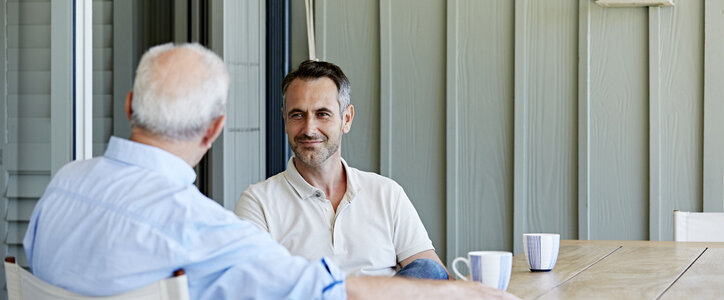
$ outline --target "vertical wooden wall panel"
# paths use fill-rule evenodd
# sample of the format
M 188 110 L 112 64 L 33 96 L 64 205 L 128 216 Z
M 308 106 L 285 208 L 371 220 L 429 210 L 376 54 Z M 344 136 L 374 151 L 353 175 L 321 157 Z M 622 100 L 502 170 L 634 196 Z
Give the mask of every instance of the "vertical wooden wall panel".
M 309 59 L 307 44 L 305 1 L 290 1 L 290 12 L 291 16 L 290 25 L 290 50 L 291 70 L 296 69 L 300 62 Z M 317 28 L 315 31 L 321 30 L 321 24 L 317 24 Z M 319 23 L 323 23 L 323 20 L 319 20 Z M 331 44 L 337 41 L 329 41 Z
M 703 210 L 711 212 L 724 212 L 724 102 L 721 97 L 724 93 L 724 85 L 722 81 L 724 77 L 724 40 L 721 35 L 724 30 L 724 0 L 704 0 L 705 6 L 705 15 L 703 21 L 705 25 L 704 76 L 704 149 Z
M 240 195 L 250 185 L 265 179 L 265 124 L 260 117 L 265 115 L 263 102 L 265 98 L 264 89 L 265 68 L 261 66 L 265 63 L 264 48 L 265 0 L 247 0 L 245 1 L 224 1 L 223 12 L 223 57 L 230 75 L 230 87 L 227 102 L 227 123 L 223 133 L 224 155 L 224 199 L 214 199 L 222 202 L 224 207 L 233 210 Z
M 450 256 L 463 256 L 470 250 L 511 250 L 513 245 L 513 114 L 514 18 L 514 3 L 510 1 L 495 1 L 462 0 L 454 2 L 457 7 L 455 12 L 448 11 L 449 26 L 454 26 L 454 45 L 448 45 L 448 51 L 453 51 L 456 59 L 448 62 L 456 77 L 454 82 L 449 81 L 448 91 L 455 90 L 455 98 L 447 100 L 456 102 L 458 120 L 449 120 L 448 126 L 455 126 L 457 130 L 457 144 L 449 145 L 447 151 L 455 151 L 459 164 L 455 173 L 447 175 L 456 177 L 458 187 L 455 211 L 447 213 L 456 215 L 457 243 L 448 247 L 457 251 Z
M 380 45 L 379 32 L 380 28 L 379 15 L 379 1 L 341 0 L 318 0 L 316 4 L 316 13 L 320 14 L 315 24 L 318 33 L 317 52 L 321 59 L 332 62 L 340 66 L 351 82 L 351 102 L 355 110 L 355 116 L 350 133 L 344 136 L 342 147 L 342 157 L 352 166 L 366 171 L 379 172 L 380 135 L 380 105 L 379 101 L 380 89 L 379 73 L 380 69 L 379 49 Z
M 457 50 L 460 39 L 459 28 L 460 0 L 447 1 L 447 30 L 446 91 L 447 95 L 446 104 L 446 220 L 446 257 L 442 258 L 449 266 L 459 253 L 459 235 L 461 226 L 459 217 L 461 213 L 460 208 L 460 157 L 459 152 L 460 130 L 459 117 L 460 113 L 459 96 L 459 54 Z
M 527 52 L 528 43 L 526 35 L 528 20 L 528 13 L 529 3 L 521 1 L 516 1 L 514 16 L 515 56 L 515 73 L 514 126 L 514 154 L 513 205 L 514 211 L 513 236 L 520 236 L 526 231 L 528 222 L 528 205 L 527 201 L 528 193 L 528 178 L 527 170 L 529 162 L 529 156 L 528 147 L 530 127 L 528 117 L 528 101 L 529 95 L 524 82 L 528 81 Z M 522 251 L 522 241 L 514 238 L 513 245 L 514 252 Z
M 576 192 L 577 172 L 577 95 L 578 7 L 577 3 L 565 0 L 557 1 L 516 1 L 516 88 L 516 104 L 515 195 L 515 222 L 520 230 L 515 235 L 516 250 L 522 250 L 520 235 L 525 232 L 552 232 L 561 234 L 561 239 L 577 238 L 577 196 Z
M 579 20 L 578 39 L 579 43 L 578 56 L 578 154 L 578 229 L 578 239 L 589 239 L 590 233 L 590 148 L 590 102 L 591 98 L 590 89 L 590 64 L 591 60 L 590 51 L 590 6 L 594 4 L 589 0 L 579 0 Z
M 663 150 L 661 144 L 663 132 L 661 124 L 662 120 L 661 111 L 662 111 L 661 78 L 662 61 L 661 40 L 662 36 L 661 21 L 661 8 L 650 8 L 649 11 L 649 238 L 655 240 L 661 240 L 662 198 L 661 190 L 662 188 L 662 154 Z
M 382 174 L 392 178 L 402 185 L 418 212 L 439 255 L 445 257 L 445 200 L 445 169 L 445 47 L 446 35 L 445 0 L 419 0 L 395 1 L 385 0 L 380 3 L 381 18 L 390 17 L 381 22 L 381 40 L 382 56 L 389 56 L 381 59 L 382 80 L 387 82 L 381 93 L 381 118 L 387 118 L 385 122 L 381 122 L 381 130 L 387 132 L 388 140 L 381 140 L 381 156 L 388 156 L 387 167 L 381 167 Z
M 5 142 L 6 138 L 7 120 L 1 117 L 0 122 L 0 151 L 0 215 L 4 216 L 8 213 L 9 203 L 9 197 L 7 197 L 8 184 L 9 180 L 8 163 L 6 158 L 8 151 L 8 144 Z M 9 101 L 7 87 L 7 69 L 8 61 L 7 57 L 9 54 L 7 42 L 7 27 L 6 22 L 0 22 L 0 116 L 9 116 Z M 8 232 L 8 222 L 4 219 L 0 219 L 0 236 L 7 236 Z M 8 17 L 6 9 L 7 5 L 0 5 L 0 15 L 4 20 Z M 0 247 L 0 255 L 4 257 L 8 256 L 8 248 L 4 243 Z M 0 289 L 0 295 L 3 299 L 7 298 L 7 288 Z M 0 276 L 0 284 L 6 282 L 4 271 Z
M 590 197 L 589 201 L 590 217 L 590 239 L 648 239 L 648 166 L 648 8 L 628 8 L 606 9 L 596 5 L 590 5 L 590 126 L 589 131 L 590 147 Z
M 391 171 L 391 147 L 392 143 L 391 138 L 392 133 L 391 129 L 391 125 L 393 115 L 391 110 L 392 106 L 392 61 L 392 43 L 393 33 L 392 20 L 393 16 L 391 6 L 393 1 L 389 0 L 380 0 L 380 83 L 380 175 L 389 176 Z
M 675 7 L 655 8 L 650 9 L 660 11 L 660 46 L 661 66 L 658 75 L 660 79 L 660 114 L 658 127 L 660 131 L 660 171 L 661 177 L 660 194 L 661 204 L 658 231 L 652 233 L 651 240 L 673 240 L 673 209 L 687 211 L 702 211 L 703 158 L 704 74 L 703 54 L 704 50 L 704 6 L 702 1 L 678 1 Z M 655 50 L 651 44 L 650 50 L 652 57 Z M 651 102 L 655 101 L 652 94 Z

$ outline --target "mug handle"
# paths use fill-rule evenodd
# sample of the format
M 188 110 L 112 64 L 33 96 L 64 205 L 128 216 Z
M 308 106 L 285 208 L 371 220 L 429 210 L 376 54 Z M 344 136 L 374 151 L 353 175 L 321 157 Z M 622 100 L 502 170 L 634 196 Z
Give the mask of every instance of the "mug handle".
M 461 279 L 465 281 L 468 281 L 467 277 L 462 275 L 459 271 L 458 271 L 456 266 L 458 262 L 462 261 L 463 262 L 467 265 L 469 271 L 470 269 L 470 265 L 469 260 L 463 257 L 458 257 L 453 260 L 452 265 L 453 272 Z

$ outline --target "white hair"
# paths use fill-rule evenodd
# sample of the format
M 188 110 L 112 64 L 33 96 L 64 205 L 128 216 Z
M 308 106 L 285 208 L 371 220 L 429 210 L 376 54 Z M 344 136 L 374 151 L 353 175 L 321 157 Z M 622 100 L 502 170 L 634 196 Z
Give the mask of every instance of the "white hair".
M 201 136 L 207 129 L 211 122 L 224 115 L 229 82 L 229 76 L 223 61 L 211 51 L 196 43 L 176 45 L 169 43 L 150 48 L 142 57 L 136 72 L 133 90 L 131 125 L 161 136 L 173 141 L 187 141 Z M 196 68 L 191 74 L 184 74 L 194 83 L 190 84 L 175 84 L 163 81 L 169 74 L 168 70 L 159 67 L 157 60 L 160 55 L 168 50 L 183 48 L 191 50 L 197 54 L 201 68 Z M 179 75 L 171 73 L 171 77 Z

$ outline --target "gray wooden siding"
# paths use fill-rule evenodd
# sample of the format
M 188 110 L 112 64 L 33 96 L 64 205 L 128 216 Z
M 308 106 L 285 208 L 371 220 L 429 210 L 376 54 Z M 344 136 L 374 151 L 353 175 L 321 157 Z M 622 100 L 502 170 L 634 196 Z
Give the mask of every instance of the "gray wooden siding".
M 590 114 L 588 136 L 590 147 L 589 158 L 590 186 L 589 208 L 590 212 L 589 239 L 648 239 L 648 116 L 647 35 L 647 8 L 619 9 L 609 9 L 590 4 L 588 15 L 591 29 L 589 50 L 591 74 L 589 80 L 590 95 L 587 100 Z
M 514 176 L 515 229 L 513 243 L 518 246 L 523 234 L 534 228 L 539 231 L 560 233 L 569 237 L 577 236 L 576 152 L 577 132 L 576 104 L 577 100 L 577 73 L 578 31 L 577 4 L 572 1 L 517 1 L 515 7 L 515 116 L 509 114 L 506 120 L 515 122 L 515 163 Z
M 230 75 L 230 87 L 227 103 L 227 113 L 226 126 L 222 134 L 223 152 L 223 159 L 216 170 L 223 169 L 223 193 L 220 197 L 213 195 L 224 207 L 233 210 L 240 195 L 251 184 L 264 180 L 266 159 L 265 120 L 264 92 L 265 80 L 265 37 L 264 33 L 265 15 L 265 1 L 257 0 L 246 1 L 228 0 L 223 2 L 223 38 L 222 49 L 211 48 L 222 55 Z
M 381 78 L 381 110 L 380 173 L 397 181 L 405 190 L 423 221 L 436 249 L 443 249 L 445 237 L 445 218 L 438 213 L 445 210 L 445 202 L 439 200 L 445 198 L 445 186 L 438 183 L 445 182 L 445 127 L 437 122 L 445 120 L 445 79 L 441 74 L 445 74 L 445 2 L 439 0 L 381 1 Z M 425 185 L 426 189 L 408 188 Z M 422 133 L 427 134 L 426 138 L 420 138 Z
M 345 137 L 341 147 L 343 156 L 349 164 L 359 169 L 374 172 L 379 172 L 380 166 L 380 141 L 379 137 L 380 127 L 380 82 L 376 80 L 369 80 L 369 74 L 380 74 L 380 37 L 379 3 L 375 1 L 352 1 L 318 0 L 316 4 L 316 18 L 323 30 L 318 33 L 319 46 L 316 50 L 319 56 L 335 62 L 343 69 L 351 82 L 355 82 L 352 92 L 353 102 L 355 113 L 352 129 Z M 339 26 L 325 26 L 326 23 L 339 24 Z M 295 68 L 299 62 L 291 66 Z M 363 61 L 368 63 L 359 64 Z
M 704 26 L 704 39 L 705 43 L 704 58 L 704 133 L 703 146 L 704 150 L 703 159 L 704 170 L 703 199 L 703 211 L 724 211 L 724 154 L 724 125 L 722 121 L 722 114 L 724 114 L 724 101 L 720 100 L 724 92 L 724 85 L 720 83 L 724 77 L 724 56 L 720 55 L 724 52 L 724 41 L 721 37 L 721 33 L 724 28 L 724 18 L 721 13 L 724 9 L 724 1 L 718 0 L 704 0 L 704 18 L 706 26 Z
M 689 20 L 704 20 L 704 3 L 700 1 L 677 1 L 677 9 L 664 9 L 658 8 L 649 10 L 650 50 L 650 68 L 657 67 L 650 70 L 651 94 L 649 101 L 650 110 L 651 160 L 651 204 L 652 210 L 650 214 L 650 238 L 654 240 L 673 240 L 673 219 L 667 216 L 675 209 L 686 211 L 702 211 L 703 207 L 703 152 L 704 130 L 703 126 L 704 112 L 704 22 L 693 22 Z
M 447 10 L 448 30 L 452 36 L 448 36 L 448 75 L 456 78 L 447 80 L 447 89 L 455 91 L 456 95 L 446 100 L 453 104 L 457 117 L 448 119 L 448 124 L 455 123 L 451 135 L 457 136 L 457 141 L 448 141 L 446 151 L 456 153 L 458 163 L 447 171 L 456 174 L 456 195 L 452 195 L 448 186 L 448 199 L 457 203 L 449 207 L 457 216 L 447 223 L 459 229 L 455 239 L 448 238 L 448 257 L 458 251 L 465 252 L 477 249 L 486 250 L 504 249 L 512 247 L 513 195 L 513 153 L 508 150 L 513 147 L 514 80 L 512 67 L 514 60 L 514 34 L 513 3 L 509 1 L 493 1 L 449 1 Z M 491 241 L 483 245 L 479 243 L 479 237 Z M 416 189 L 414 185 L 406 185 L 406 189 Z M 437 250 L 441 257 L 446 252 Z M 496 18 L 505 14 L 509 18 Z M 480 157 L 481 152 L 490 154 Z M 482 78 L 489 83 L 480 82 Z
M 358 110 L 352 133 L 344 137 L 343 155 L 351 164 L 389 176 L 403 185 L 419 212 L 440 255 L 449 259 L 474 249 L 520 250 L 522 232 L 558 232 L 565 239 L 633 239 L 672 240 L 672 210 L 724 211 L 724 127 L 721 121 L 724 111 L 721 101 L 724 61 L 719 54 L 724 50 L 721 38 L 724 20 L 719 13 L 724 7 L 724 0 L 679 0 L 674 7 L 603 8 L 591 0 L 508 1 L 458 0 L 445 1 L 339 0 L 317 0 L 316 29 L 320 58 L 340 64 L 352 80 L 352 103 L 368 109 Z M 295 29 L 304 26 L 303 3 L 292 2 L 293 64 L 306 57 L 306 33 Z

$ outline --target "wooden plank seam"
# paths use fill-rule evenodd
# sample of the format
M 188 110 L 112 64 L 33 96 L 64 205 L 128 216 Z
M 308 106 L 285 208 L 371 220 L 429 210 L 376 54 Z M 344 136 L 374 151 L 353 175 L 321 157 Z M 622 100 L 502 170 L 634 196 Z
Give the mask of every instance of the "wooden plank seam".
M 709 248 L 707 247 L 686 267 L 671 283 L 667 288 L 658 295 L 655 299 L 659 299 L 672 287 L 699 259 Z
M 558 288 L 574 278 L 580 274 L 584 272 L 601 261 L 608 257 L 622 248 L 624 247 L 622 246 L 618 246 L 618 247 L 599 259 L 574 274 L 565 280 L 561 282 L 557 285 L 551 288 L 545 292 L 535 297 L 534 299 L 539 299 L 546 294 Z

